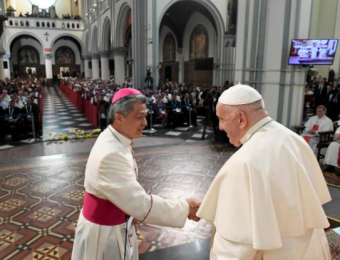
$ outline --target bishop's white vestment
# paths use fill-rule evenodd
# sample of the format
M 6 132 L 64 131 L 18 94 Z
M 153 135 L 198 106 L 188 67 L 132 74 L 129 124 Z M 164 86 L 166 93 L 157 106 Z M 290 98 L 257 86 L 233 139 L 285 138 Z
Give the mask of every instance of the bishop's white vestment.
M 321 118 L 318 118 L 318 116 L 314 116 L 309 119 L 305 124 L 305 128 L 303 133 L 302 136 L 306 136 L 310 137 L 308 142 L 313 152 L 316 153 L 317 151 L 317 145 L 319 141 L 319 137 L 316 135 L 312 135 L 308 134 L 308 131 L 313 130 L 313 126 L 316 132 L 331 131 L 334 129 L 332 120 L 325 115 Z
M 324 164 L 333 166 L 338 167 L 338 159 L 339 155 L 340 139 L 336 140 L 338 141 L 334 141 L 328 146 L 327 151 L 325 155 L 324 162 Z M 340 134 L 340 127 L 336 129 L 335 135 Z
M 200 217 L 214 224 L 216 228 L 213 245 L 210 254 L 210 259 L 229 260 L 233 259 L 244 260 L 258 259 L 271 260 L 319 260 L 330 259 L 329 246 L 323 229 L 328 227 L 329 223 L 322 207 L 323 204 L 331 200 L 326 183 L 314 154 L 304 139 L 270 118 L 266 117 L 253 126 L 241 139 L 242 146 L 223 166 L 212 183 L 197 214 Z
M 100 199 L 107 200 L 126 213 L 131 216 L 128 222 L 128 232 L 126 248 L 126 255 L 125 259 L 132 260 L 138 260 L 138 245 L 134 227 L 131 223 L 133 218 L 144 221 L 151 224 L 174 227 L 183 227 L 189 214 L 189 205 L 186 200 L 165 200 L 158 196 L 147 194 L 137 180 L 137 169 L 131 149 L 131 140 L 122 135 L 110 126 L 106 130 L 101 133 L 91 151 L 86 168 L 84 186 L 87 193 Z M 104 260 L 109 259 L 122 260 L 124 255 L 125 233 L 126 223 L 118 225 L 101 225 L 93 223 L 84 217 L 84 207 L 80 214 L 77 226 L 72 256 L 72 260 Z

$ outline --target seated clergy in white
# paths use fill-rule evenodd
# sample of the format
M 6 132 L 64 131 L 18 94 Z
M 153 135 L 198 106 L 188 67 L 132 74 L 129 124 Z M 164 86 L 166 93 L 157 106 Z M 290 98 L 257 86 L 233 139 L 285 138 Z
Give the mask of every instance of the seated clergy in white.
M 147 194 L 137 181 L 138 171 L 132 148 L 132 139 L 141 137 L 145 126 L 147 113 L 146 105 L 146 98 L 138 90 L 125 88 L 118 91 L 113 98 L 109 114 L 111 124 L 99 136 L 90 154 L 86 168 L 84 185 L 85 189 L 84 204 L 78 220 L 72 256 L 72 260 L 104 260 L 109 259 L 122 260 L 138 260 L 138 245 L 133 220 L 134 219 L 157 225 L 164 225 L 174 227 L 183 227 L 187 218 L 198 221 L 196 214 L 199 204 L 195 199 L 166 200 L 156 195 Z
M 219 128 L 227 133 L 231 143 L 237 147 L 242 146 L 224 165 L 218 173 L 211 185 L 202 203 L 197 215 L 215 225 L 216 231 L 210 254 L 210 259 L 226 260 L 249 260 L 253 259 L 278 260 L 319 260 L 330 259 L 329 246 L 323 229 L 329 226 L 327 218 L 321 205 L 331 200 L 330 195 L 320 168 L 312 151 L 303 138 L 270 118 L 264 107 L 262 96 L 253 88 L 243 85 L 237 85 L 223 92 L 216 107 L 217 115 L 220 121 Z
M 334 129 L 332 120 L 326 116 L 327 109 L 324 105 L 319 105 L 316 110 L 317 115 L 312 117 L 305 123 L 305 127 L 304 131 L 302 135 L 306 141 L 307 141 L 314 153 L 318 152 L 317 151 L 317 145 L 319 141 L 319 137 L 317 136 L 318 132 L 329 131 L 333 131 L 333 128 Z
M 329 166 L 325 167 L 325 171 L 331 172 L 335 170 L 335 167 L 339 167 L 339 162 L 340 150 L 339 152 L 340 144 L 340 127 L 338 127 L 333 138 L 333 142 L 328 146 L 326 154 L 324 160 L 324 164 Z

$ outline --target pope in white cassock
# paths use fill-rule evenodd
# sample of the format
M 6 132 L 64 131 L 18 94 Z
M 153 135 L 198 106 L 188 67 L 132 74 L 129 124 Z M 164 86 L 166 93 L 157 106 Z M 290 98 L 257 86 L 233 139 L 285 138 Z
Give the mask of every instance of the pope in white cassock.
M 255 89 L 244 85 L 237 85 L 221 93 L 216 109 L 217 115 L 220 120 L 220 129 L 225 131 L 228 135 L 232 144 L 238 147 L 242 146 L 223 166 L 212 183 L 196 215 L 216 225 L 216 230 L 209 259 L 230 260 L 261 260 L 319 260 L 330 259 L 330 253 L 327 239 L 324 230 L 329 224 L 321 204 L 329 202 L 331 198 L 319 165 L 312 151 L 304 139 L 285 127 L 271 119 L 264 108 L 262 97 Z
M 317 136 L 318 132 L 331 131 L 334 129 L 332 120 L 326 116 L 327 109 L 324 105 L 319 105 L 316 110 L 317 115 L 310 118 L 309 119 L 305 124 L 305 128 L 303 134 L 300 136 L 303 136 L 310 146 L 313 152 L 316 153 L 317 151 L 317 145 L 319 141 L 319 137 Z
M 106 130 L 101 133 L 91 151 L 86 168 L 84 185 L 85 189 L 84 204 L 78 220 L 72 256 L 72 260 L 138 260 L 138 243 L 133 223 L 135 219 L 152 224 L 176 227 L 183 227 L 187 218 L 198 221 L 196 214 L 199 204 L 195 199 L 167 200 L 155 195 L 147 194 L 137 181 L 138 171 L 132 148 L 133 138 L 141 137 L 146 121 L 147 112 L 146 105 L 146 97 L 134 89 L 125 88 L 120 90 L 114 95 L 110 109 L 109 117 L 111 123 Z

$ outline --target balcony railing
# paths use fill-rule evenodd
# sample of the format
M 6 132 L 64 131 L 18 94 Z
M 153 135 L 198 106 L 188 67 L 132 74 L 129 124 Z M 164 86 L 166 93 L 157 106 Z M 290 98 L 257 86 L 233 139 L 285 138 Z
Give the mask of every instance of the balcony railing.
M 47 18 L 25 17 L 13 17 L 9 16 L 7 21 L 4 22 L 5 27 L 14 28 L 18 27 L 19 28 L 23 27 L 36 28 L 52 28 L 70 30 L 83 30 L 84 28 L 84 23 L 82 20 L 66 19 L 53 19 Z

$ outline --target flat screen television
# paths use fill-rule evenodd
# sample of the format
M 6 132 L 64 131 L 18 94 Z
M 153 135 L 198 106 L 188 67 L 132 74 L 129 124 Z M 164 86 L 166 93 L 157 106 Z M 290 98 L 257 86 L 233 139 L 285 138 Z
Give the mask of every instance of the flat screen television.
M 332 65 L 334 60 L 338 44 L 338 39 L 293 39 L 291 43 L 290 53 L 289 58 L 288 64 L 291 65 Z

